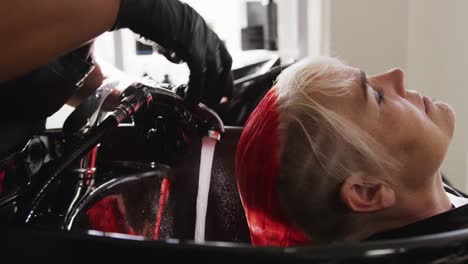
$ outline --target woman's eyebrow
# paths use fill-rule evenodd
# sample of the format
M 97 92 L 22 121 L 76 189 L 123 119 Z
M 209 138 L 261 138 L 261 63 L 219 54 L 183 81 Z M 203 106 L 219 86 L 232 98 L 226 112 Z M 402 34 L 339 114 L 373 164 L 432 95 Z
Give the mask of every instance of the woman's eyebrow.
M 367 85 L 368 87 L 368 82 L 367 77 L 365 72 L 361 70 L 360 73 L 360 85 L 362 89 L 363 93 L 363 95 L 366 102 L 367 100 L 368 94 Z

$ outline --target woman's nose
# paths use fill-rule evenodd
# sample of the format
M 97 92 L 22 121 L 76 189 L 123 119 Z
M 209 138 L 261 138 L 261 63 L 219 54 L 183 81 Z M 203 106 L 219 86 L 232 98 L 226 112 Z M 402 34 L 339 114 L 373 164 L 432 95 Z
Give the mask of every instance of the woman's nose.
M 388 76 L 395 91 L 398 95 L 404 98 L 406 97 L 405 80 L 405 73 L 403 69 L 399 68 L 394 68 L 396 69 L 393 69 L 388 72 Z
M 403 69 L 399 68 L 395 68 L 386 72 L 375 76 L 376 86 L 380 86 L 386 90 L 393 90 L 397 95 L 401 97 L 406 98 L 405 80 L 405 73 Z

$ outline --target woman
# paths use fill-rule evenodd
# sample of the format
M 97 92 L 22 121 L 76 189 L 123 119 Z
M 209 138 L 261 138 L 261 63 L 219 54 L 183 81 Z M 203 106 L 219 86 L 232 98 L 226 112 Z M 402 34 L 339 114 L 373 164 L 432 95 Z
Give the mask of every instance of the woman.
M 447 104 L 435 101 L 414 91 L 405 89 L 404 73 L 400 68 L 367 78 L 364 72 L 332 58 L 316 58 L 302 61 L 284 70 L 273 87 L 253 112 L 246 124 L 238 146 L 236 157 L 236 175 L 239 189 L 254 245 L 272 245 L 287 246 L 307 243 L 324 244 L 336 242 L 365 240 L 389 230 L 395 230 L 443 214 L 458 205 L 466 203 L 462 198 L 461 202 L 445 191 L 440 169 L 454 131 L 455 116 L 452 108 Z

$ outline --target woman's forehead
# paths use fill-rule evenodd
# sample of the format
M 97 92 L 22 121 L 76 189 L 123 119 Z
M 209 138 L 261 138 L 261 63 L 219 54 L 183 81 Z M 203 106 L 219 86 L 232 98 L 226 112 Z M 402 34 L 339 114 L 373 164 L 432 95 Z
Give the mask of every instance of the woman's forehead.
M 369 90 L 365 73 L 361 70 L 357 68 L 348 67 L 342 70 L 348 72 L 343 76 L 348 76 L 349 79 L 343 82 L 344 85 L 328 89 L 328 91 L 315 93 L 312 95 L 318 103 L 331 110 L 337 113 L 352 119 L 354 119 L 358 116 L 361 116 L 367 105 Z
M 367 93 L 364 93 L 365 83 L 365 74 L 361 69 L 333 61 L 327 61 L 323 63 L 307 64 L 303 64 L 298 67 L 292 72 L 286 72 L 285 76 L 282 76 L 281 81 L 277 83 L 279 94 L 279 100 L 283 102 L 292 101 L 307 99 L 305 101 L 311 100 L 331 110 L 346 108 L 344 106 L 352 103 Z

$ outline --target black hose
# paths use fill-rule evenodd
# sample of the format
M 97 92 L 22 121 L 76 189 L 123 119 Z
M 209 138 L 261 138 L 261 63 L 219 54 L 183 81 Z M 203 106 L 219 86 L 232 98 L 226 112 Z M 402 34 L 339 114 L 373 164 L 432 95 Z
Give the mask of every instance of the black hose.
M 29 223 L 43 198 L 46 192 L 50 187 L 58 178 L 66 168 L 76 161 L 83 155 L 89 152 L 103 137 L 106 133 L 117 127 L 119 123 L 113 115 L 108 117 L 94 130 L 84 139 L 82 144 L 76 146 L 68 153 L 63 156 L 58 162 L 56 167 L 52 169 L 49 175 L 44 175 L 38 176 L 38 180 L 33 181 L 25 191 L 25 195 L 21 199 L 21 204 L 18 215 L 20 222 Z M 49 170 L 42 170 L 41 174 L 48 174 Z M 43 185 L 41 179 L 46 178 L 45 182 Z M 27 205 L 30 201 L 30 206 Z
M 55 167 L 43 169 L 35 178 L 26 189 L 24 195 L 21 197 L 19 211 L 17 215 L 19 222 L 29 223 L 34 215 L 49 188 L 62 174 L 66 168 L 76 161 L 98 144 L 101 138 L 120 124 L 120 122 L 132 116 L 142 107 L 146 107 L 152 100 L 152 96 L 148 89 L 141 84 L 136 83 L 126 89 L 122 94 L 123 98 L 121 102 L 114 112 L 107 117 L 101 124 L 87 134 L 81 144 L 74 146 L 71 151 L 66 154 L 59 159 Z

